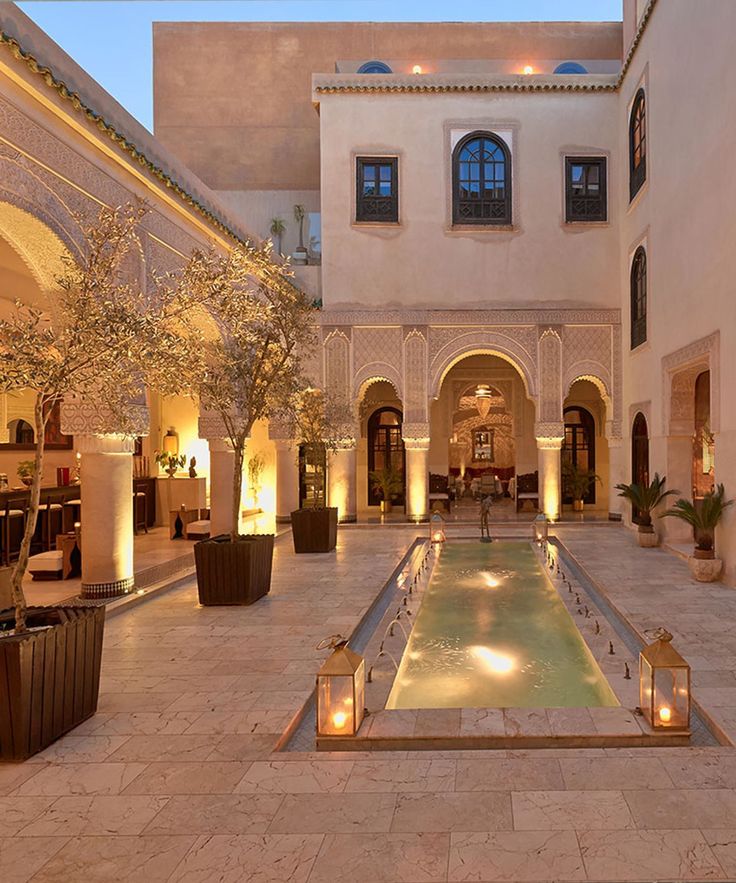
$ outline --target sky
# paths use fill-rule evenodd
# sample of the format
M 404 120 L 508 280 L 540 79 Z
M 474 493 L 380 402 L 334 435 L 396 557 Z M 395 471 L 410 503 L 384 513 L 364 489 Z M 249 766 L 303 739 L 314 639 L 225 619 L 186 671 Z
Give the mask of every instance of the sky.
M 16 3 L 93 77 L 148 129 L 152 130 L 152 21 L 343 21 L 360 20 L 383 21 L 416 21 L 621 20 L 622 0 L 298 0 L 137 0 L 29 0 Z

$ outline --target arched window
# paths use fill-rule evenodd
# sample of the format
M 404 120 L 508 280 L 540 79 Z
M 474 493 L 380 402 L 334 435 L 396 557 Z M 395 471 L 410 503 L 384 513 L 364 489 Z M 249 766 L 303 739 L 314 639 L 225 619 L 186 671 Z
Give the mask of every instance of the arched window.
M 356 73 L 363 74 L 388 74 L 392 73 L 391 68 L 383 62 L 375 60 L 372 60 L 361 65 Z
M 632 262 L 630 278 L 631 324 L 631 350 L 637 347 L 647 340 L 647 262 L 645 249 L 640 246 L 636 251 Z
M 644 90 L 640 88 L 635 97 L 632 107 L 629 126 L 630 174 L 630 199 L 634 198 L 646 179 L 646 162 L 647 156 L 646 133 L 646 102 Z
M 502 140 L 489 133 L 475 132 L 462 139 L 455 148 L 453 155 L 453 224 L 492 225 L 511 225 L 511 214 L 511 158 L 507 147 Z
M 564 74 L 568 75 L 581 74 L 587 74 L 588 72 L 586 68 L 580 63 L 571 61 L 567 61 L 558 65 L 553 72 L 555 74 Z
M 649 447 L 648 428 L 646 419 L 641 412 L 637 412 L 633 421 L 631 442 L 632 450 L 632 483 L 644 486 L 649 484 Z M 636 523 L 640 512 L 636 508 L 632 507 L 632 520 Z

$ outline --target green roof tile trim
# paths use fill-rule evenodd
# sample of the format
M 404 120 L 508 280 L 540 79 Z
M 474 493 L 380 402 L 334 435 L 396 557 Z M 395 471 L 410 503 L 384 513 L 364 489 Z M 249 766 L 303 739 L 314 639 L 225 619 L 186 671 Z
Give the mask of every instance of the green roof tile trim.
M 238 243 L 246 244 L 247 242 L 191 194 L 165 171 L 154 163 L 128 139 L 83 101 L 77 92 L 72 92 L 65 83 L 56 77 L 50 68 L 39 63 L 35 57 L 23 49 L 18 40 L 4 31 L 0 31 L 0 46 L 5 47 L 17 59 L 24 62 L 30 71 L 39 76 L 64 99 L 70 102 L 76 111 L 82 114 L 123 151 L 127 153 L 140 166 L 145 168 L 167 188 L 173 191 L 188 205 L 201 215 L 216 229 Z
M 408 84 L 384 84 L 316 86 L 314 91 L 319 94 L 342 93 L 445 93 L 458 92 L 469 93 L 528 92 L 546 93 L 551 92 L 615 92 L 619 91 L 658 0 L 651 0 L 642 16 L 618 77 L 614 83 L 577 83 L 547 82 L 543 83 L 523 82 L 488 84 L 438 84 L 434 85 Z

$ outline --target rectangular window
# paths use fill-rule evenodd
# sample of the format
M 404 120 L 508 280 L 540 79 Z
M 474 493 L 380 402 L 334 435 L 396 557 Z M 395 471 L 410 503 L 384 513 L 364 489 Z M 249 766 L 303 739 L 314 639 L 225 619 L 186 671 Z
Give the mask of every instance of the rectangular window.
M 606 157 L 566 157 L 565 164 L 566 222 L 607 221 Z
M 357 178 L 356 222 L 379 222 L 398 223 L 398 158 L 380 158 L 358 157 L 356 166 Z

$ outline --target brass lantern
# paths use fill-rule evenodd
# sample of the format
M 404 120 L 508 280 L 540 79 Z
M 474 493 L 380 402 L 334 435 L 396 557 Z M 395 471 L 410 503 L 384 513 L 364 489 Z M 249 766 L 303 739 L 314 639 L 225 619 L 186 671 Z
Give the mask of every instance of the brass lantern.
M 177 456 L 179 452 L 179 441 L 178 436 L 173 427 L 168 429 L 162 440 L 162 451 L 171 456 Z
M 481 418 L 484 419 L 488 416 L 491 408 L 493 394 L 491 388 L 486 384 L 479 384 L 475 391 L 475 401 L 476 407 Z
M 348 648 L 346 639 L 339 635 L 333 635 L 318 644 L 317 649 L 333 649 L 317 674 L 317 736 L 353 736 L 357 734 L 363 719 L 365 707 L 365 661 L 361 656 Z
M 690 712 L 690 666 L 671 644 L 672 636 L 666 629 L 661 628 L 654 632 L 655 641 L 643 649 L 640 654 L 640 706 L 645 717 L 652 728 L 656 729 L 689 730 Z
M 536 516 L 533 523 L 534 537 L 535 542 L 540 546 L 547 542 L 548 538 L 548 523 L 546 517 L 542 512 Z
M 440 544 L 445 542 L 446 538 L 444 527 L 444 519 L 439 512 L 436 511 L 432 513 L 430 520 L 430 541 L 434 544 Z

